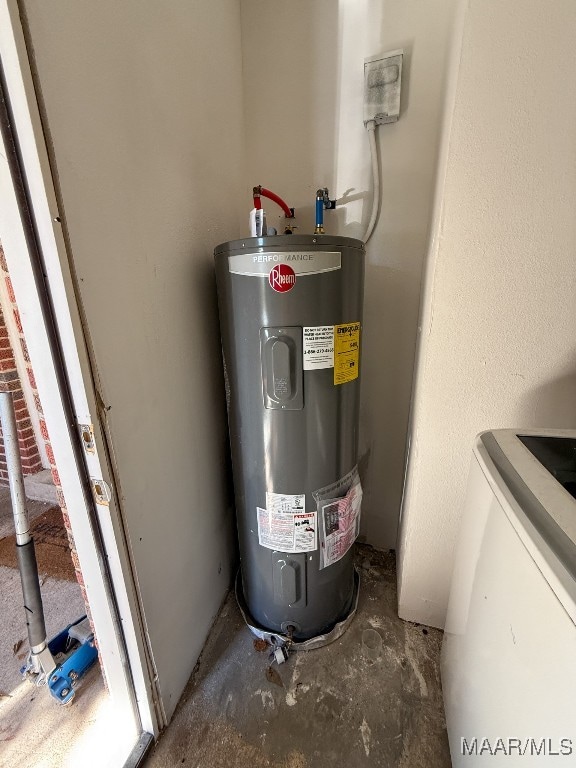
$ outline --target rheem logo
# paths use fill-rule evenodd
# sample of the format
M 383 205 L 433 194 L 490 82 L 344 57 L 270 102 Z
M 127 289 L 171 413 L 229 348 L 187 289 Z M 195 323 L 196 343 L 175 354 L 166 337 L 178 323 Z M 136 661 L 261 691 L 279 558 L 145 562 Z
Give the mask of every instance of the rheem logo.
M 295 285 L 296 279 L 296 275 L 292 267 L 284 263 L 280 263 L 275 265 L 269 273 L 269 284 L 276 292 L 287 292 Z

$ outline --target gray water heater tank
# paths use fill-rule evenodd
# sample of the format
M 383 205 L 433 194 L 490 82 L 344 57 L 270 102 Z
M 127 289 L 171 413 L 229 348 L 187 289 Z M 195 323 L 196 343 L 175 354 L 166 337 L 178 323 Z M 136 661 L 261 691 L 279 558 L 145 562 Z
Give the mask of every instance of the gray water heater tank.
M 358 533 L 362 490 L 357 473 L 361 335 L 364 271 L 364 244 L 358 240 L 340 237 L 287 235 L 232 241 L 216 247 L 215 256 L 222 341 L 227 383 L 230 437 L 241 564 L 241 585 L 245 602 L 254 624 L 268 631 L 294 635 L 294 640 L 305 640 L 328 632 L 351 611 L 355 587 L 352 544 Z

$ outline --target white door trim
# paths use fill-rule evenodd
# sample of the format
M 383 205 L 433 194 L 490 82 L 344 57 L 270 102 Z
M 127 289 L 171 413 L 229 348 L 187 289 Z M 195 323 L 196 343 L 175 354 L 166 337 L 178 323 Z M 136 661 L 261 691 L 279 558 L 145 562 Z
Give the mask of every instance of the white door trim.
M 7 149 L 2 141 L 0 164 L 0 230 L 6 258 L 19 305 L 22 322 L 65 498 L 111 696 L 126 719 L 127 757 L 142 730 L 156 734 L 163 725 L 162 715 L 155 703 L 155 676 L 121 518 L 107 461 L 105 438 L 100 428 L 97 398 L 65 243 L 49 161 L 19 12 L 16 0 L 0 0 L 0 54 L 33 217 L 75 417 L 74 430 L 81 424 L 93 424 L 96 448 L 93 453 L 83 452 L 85 467 L 79 466 L 64 405 L 44 313 L 42 296 L 37 284 L 26 238 L 26 226 L 13 185 L 7 160 Z M 88 477 L 104 480 L 113 489 L 110 504 L 95 504 L 86 491 Z M 120 635 L 103 574 L 103 565 L 107 565 L 124 642 Z M 99 552 L 90 515 L 97 518 L 106 556 Z

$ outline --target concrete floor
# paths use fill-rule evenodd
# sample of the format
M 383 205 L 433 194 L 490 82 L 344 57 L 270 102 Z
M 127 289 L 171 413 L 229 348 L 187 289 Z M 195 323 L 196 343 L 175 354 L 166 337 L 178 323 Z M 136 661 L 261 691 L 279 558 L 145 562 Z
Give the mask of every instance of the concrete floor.
M 24 657 L 28 649 L 28 643 L 19 572 L 12 568 L 0 566 L 0 613 L 2 630 L 0 634 L 0 695 L 10 694 L 21 682 L 20 668 L 24 661 Z M 84 614 L 85 608 L 79 585 L 75 582 L 64 581 L 60 579 L 48 578 L 40 572 L 47 636 L 51 638 L 64 627 Z M 9 488 L 0 487 L 0 539 L 14 534 L 14 525 Z M 30 523 L 53 506 L 49 503 L 27 499 L 26 504 Z
M 28 650 L 28 644 L 19 573 L 16 569 L 0 565 L 0 768 L 76 768 L 80 765 L 87 768 L 118 764 L 113 762 L 114 747 L 110 737 L 117 719 L 106 691 L 98 663 L 89 671 L 79 687 L 71 705 L 63 708 L 51 697 L 46 688 L 37 688 L 27 681 L 23 682 L 19 671 Z M 42 593 L 48 637 L 52 637 L 65 626 L 80 617 L 86 610 L 78 583 L 42 576 Z M 9 491 L 2 487 L 0 491 L 0 538 L 14 534 L 14 526 Z M 30 521 L 47 511 L 52 504 L 28 500 L 27 505 Z
M 22 682 L 20 670 L 29 649 L 19 572 L 14 569 L 0 566 L 0 614 L 2 625 L 0 636 L 0 694 L 9 694 Z M 47 577 L 42 584 L 42 598 L 45 616 L 47 637 L 51 638 L 69 624 L 79 619 L 86 611 L 80 588 L 77 583 Z
M 13 514 L 9 488 L 0 485 L 0 538 L 13 535 L 15 531 Z M 27 499 L 26 503 L 29 521 L 31 522 L 45 512 L 51 508 L 53 504 L 42 501 Z
M 113 751 L 111 736 L 114 732 L 114 711 L 99 668 L 96 664 L 86 675 L 78 689 L 71 705 L 62 707 L 53 699 L 45 688 L 37 688 L 27 681 L 22 682 L 7 695 L 0 696 L 0 768 L 95 768 L 119 764 L 108 758 Z
M 273 667 L 275 673 L 267 675 L 269 654 L 255 651 L 252 635 L 244 625 L 233 596 L 229 596 L 213 628 L 196 671 L 186 689 L 173 720 L 147 760 L 146 768 L 167 768 L 182 765 L 188 768 L 232 768 L 249 765 L 255 768 L 306 768 L 331 766 L 405 768 L 447 768 L 451 765 L 445 726 L 439 672 L 442 632 L 401 621 L 397 616 L 395 557 L 359 546 L 358 561 L 361 566 L 361 589 L 358 613 L 345 635 L 331 646 L 306 653 L 293 654 L 284 665 Z M 373 627 L 383 639 L 382 656 L 374 663 L 362 651 L 362 632 Z

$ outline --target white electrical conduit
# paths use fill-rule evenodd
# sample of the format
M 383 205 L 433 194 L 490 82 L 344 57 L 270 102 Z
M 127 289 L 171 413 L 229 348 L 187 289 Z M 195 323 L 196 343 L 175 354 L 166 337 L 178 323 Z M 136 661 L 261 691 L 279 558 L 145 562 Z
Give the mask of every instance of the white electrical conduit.
M 378 160 L 376 141 L 375 135 L 376 125 L 375 120 L 371 120 L 366 123 L 366 129 L 368 133 L 370 148 L 373 183 L 373 196 L 371 217 L 365 234 L 363 240 L 366 245 L 373 233 L 378 215 L 380 200 L 380 184 Z

